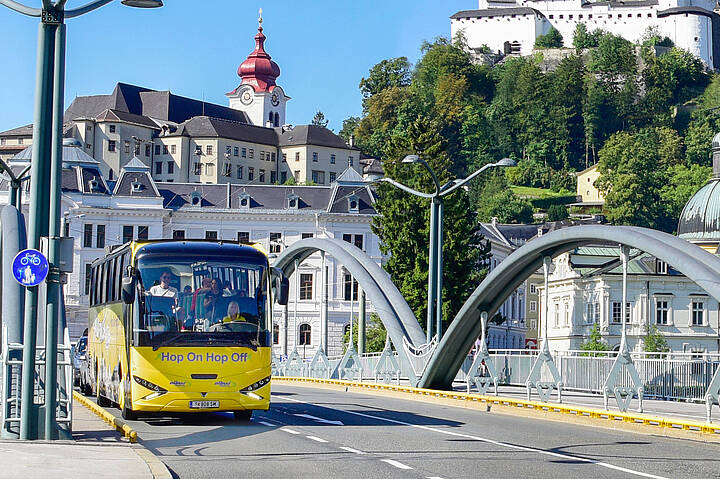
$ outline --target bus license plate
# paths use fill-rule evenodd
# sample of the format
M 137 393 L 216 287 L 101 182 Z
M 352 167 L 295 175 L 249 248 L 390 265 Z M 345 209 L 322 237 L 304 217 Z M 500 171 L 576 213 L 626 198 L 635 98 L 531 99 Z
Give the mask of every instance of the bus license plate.
M 189 403 L 189 407 L 195 409 L 195 408 L 199 409 L 206 408 L 218 408 L 219 406 L 219 401 L 190 401 Z

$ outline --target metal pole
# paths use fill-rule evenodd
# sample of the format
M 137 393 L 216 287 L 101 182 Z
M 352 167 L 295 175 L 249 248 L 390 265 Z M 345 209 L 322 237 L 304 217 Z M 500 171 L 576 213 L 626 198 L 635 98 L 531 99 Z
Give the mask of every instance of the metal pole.
M 441 197 L 438 197 L 437 208 L 437 251 L 436 270 L 437 274 L 436 285 L 436 328 L 435 328 L 438 341 L 439 342 L 442 336 L 442 320 L 443 316 L 442 311 L 443 267 L 443 241 L 444 237 L 443 220 L 443 201 Z
M 327 356 L 328 352 L 328 273 L 326 265 L 326 253 L 321 250 L 321 279 L 322 283 L 321 300 L 321 336 L 323 351 Z
M 430 244 L 428 264 L 428 289 L 427 312 L 427 343 L 431 343 L 432 337 L 435 303 L 437 272 L 436 266 L 437 252 L 437 205 L 438 199 L 435 195 L 431 200 L 430 215 Z
M 544 297 L 543 314 L 544 318 L 543 339 L 543 351 L 548 353 L 549 349 L 548 339 L 549 307 L 549 275 L 552 258 L 546 255 L 543 259 L 544 285 Z
M 299 341 L 298 318 L 298 307 L 300 291 L 299 290 L 300 286 L 299 271 L 299 260 L 296 259 L 294 262 L 295 270 L 294 269 L 295 281 L 295 290 L 294 313 L 294 350 L 296 350 Z
M 289 307 L 287 303 L 284 307 L 283 316 L 283 341 L 281 349 L 282 355 L 287 356 L 288 352 L 288 341 L 289 319 Z
M 622 318 L 621 325 L 622 323 L 620 350 L 621 354 L 627 352 L 626 333 L 626 314 L 627 292 L 627 267 L 629 248 L 622 244 L 620 252 L 623 267 L 622 276 L 622 301 L 621 312 Z
M 358 287 L 359 294 L 359 298 L 358 329 L 358 353 L 361 354 L 365 352 L 366 346 L 366 298 L 365 293 L 361 286 Z
M 61 234 L 61 199 L 62 167 L 62 132 L 64 108 L 65 46 L 65 25 L 61 24 L 56 28 L 55 36 L 52 137 L 51 170 L 50 180 L 49 237 L 48 259 L 50 266 L 50 275 L 47 280 L 46 341 L 45 392 L 45 440 L 57 439 L 56 411 L 57 407 L 57 357 L 59 316 L 62 310 L 59 266 L 59 241 Z
M 353 302 L 354 294 L 354 277 L 350 274 L 351 291 L 350 289 L 350 325 L 349 344 L 354 347 L 353 334 L 353 318 L 354 300 Z
M 10 183 L 9 200 L 10 205 L 18 207 L 17 197 L 18 189 L 22 186 L 20 185 L 19 185 L 13 181 L 13 182 Z
M 51 103 L 52 87 L 54 39 L 56 26 L 42 23 L 39 26 L 35 110 L 35 118 L 33 127 L 31 200 L 29 206 L 28 233 L 28 248 L 38 248 L 40 244 L 40 237 L 47 235 L 48 189 L 48 177 L 50 168 L 51 126 Z M 24 334 L 20 439 L 27 440 L 35 438 L 37 425 L 37 411 L 34 404 L 35 366 L 38 286 L 26 288 L 26 305 L 24 321 Z

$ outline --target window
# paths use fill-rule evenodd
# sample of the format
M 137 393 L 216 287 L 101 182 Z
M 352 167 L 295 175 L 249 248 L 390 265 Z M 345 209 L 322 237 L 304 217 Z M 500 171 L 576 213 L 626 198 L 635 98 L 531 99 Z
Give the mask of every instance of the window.
M 254 168 L 250 167 L 248 169 L 248 179 L 249 181 L 253 181 L 254 179 Z
M 599 324 L 600 320 L 600 302 L 590 302 L 586 304 L 586 322 L 592 324 Z
M 259 172 L 259 182 L 264 183 L 265 181 L 265 171 L 264 169 L 260 169 Z
M 169 145 L 162 145 L 162 152 L 165 156 L 166 155 L 169 153 L 168 146 Z
M 554 323 L 555 327 L 559 327 L 560 325 L 560 303 L 555 301 L 554 306 Z
M 197 175 L 201 175 L 202 171 L 201 163 L 199 162 L 195 162 L 193 166 L 194 174 Z
M 242 179 L 243 177 L 243 167 L 238 165 L 236 173 L 237 179 Z
M 131 225 L 124 225 L 122 229 L 122 243 L 126 243 L 133 240 L 133 228 L 135 228 Z
M 145 156 L 148 157 L 150 156 L 151 152 L 151 145 L 145 145 Z
M 116 141 L 114 140 L 109 140 L 108 143 L 108 151 L 111 152 L 115 152 L 116 150 Z
M 162 173 L 162 162 L 158 161 L 155 165 L 155 174 L 157 175 L 161 175 Z
M 207 145 L 206 148 L 206 153 L 209 157 L 210 156 L 213 154 L 213 146 L 211 145 Z
M 124 144 L 124 150 L 125 154 L 129 154 L 130 152 L 130 143 L 129 141 L 125 141 Z
M 312 157 L 312 161 L 314 162 L 318 162 L 318 154 L 317 152 L 313 152 Z
M 283 153 L 282 156 L 282 162 L 285 163 L 287 162 L 287 154 Z
M 93 225 L 91 224 L 85 224 L 84 227 L 83 243 L 83 247 L 92 247 L 92 235 Z
M 261 161 L 265 160 L 265 153 L 264 151 L 260 151 L 260 159 Z
M 301 233 L 301 239 L 307 239 L 312 238 L 314 237 L 314 233 Z
M 537 288 L 535 284 L 530 284 L 530 294 L 537 294 Z
M 612 303 L 612 323 L 617 324 L 621 324 L 622 311 L 621 313 L 622 302 L 616 301 Z M 625 320 L 626 324 L 630 324 L 631 312 L 631 304 L 629 301 L 626 305 Z
M 272 152 L 270 154 L 270 161 L 274 161 L 273 162 L 276 160 L 276 153 Z
M 241 156 L 242 158 L 246 158 L 247 154 L 247 150 L 246 148 L 242 148 L 241 151 Z
M 101 225 L 97 225 L 96 230 L 96 247 L 99 248 L 104 248 L 105 246 L 105 225 L 99 224 Z
M 177 149 L 177 145 L 173 144 L 174 145 L 170 145 L 170 150 L 171 154 L 176 154 Z
M 173 230 L 173 234 L 172 235 L 173 239 L 178 240 L 185 239 L 185 231 L 183 230 Z
M 273 327 L 273 343 L 274 345 L 279 344 L 279 339 L 280 329 L 278 324 L 274 322 Z
M 173 161 L 169 161 L 167 164 L 167 173 L 169 174 L 173 174 L 174 172 L 174 167 L 175 163 Z
M 361 234 L 354 234 L 356 235 L 348 234 L 343 234 L 343 241 L 353 244 L 357 247 L 362 250 L 363 248 L 363 235 Z
M 208 175 L 213 175 L 214 173 L 214 165 L 213 163 L 209 163 L 205 165 L 206 173 Z
M 136 142 L 134 150 L 134 153 L 137 157 L 140 153 L 140 143 L 138 142 Z
M 309 273 L 301 273 L 300 276 L 300 285 L 299 300 L 312 300 L 312 292 L 313 274 Z
M 116 125 L 109 125 L 109 133 L 116 133 Z
M 217 231 L 213 231 L 209 230 L 205 232 L 205 239 L 208 240 L 217 240 L 218 236 L 218 232 Z
M 233 156 L 238 157 L 239 155 L 239 146 L 238 148 L 237 146 L 233 148 Z
M 306 323 L 300 325 L 299 330 L 299 345 L 311 345 L 311 326 Z
M 537 301 L 530 301 L 529 304 L 529 308 L 530 312 L 536 312 L 537 310 Z
M 149 227 L 147 226 L 138 226 L 138 231 L 137 236 L 138 240 L 147 240 L 149 237 Z
M 113 180 L 114 176 L 114 172 L 112 168 L 109 171 L 109 180 Z
M 691 326 L 704 326 L 704 301 L 699 299 L 693 299 L 691 303 L 692 314 L 691 319 Z
M 227 145 L 226 148 L 226 155 L 229 156 L 231 155 L 232 151 L 232 147 L 231 145 Z
M 656 299 L 655 308 L 656 324 L 661 325 L 665 325 L 669 324 L 668 320 L 669 312 L 669 303 L 667 299 Z
M 287 172 L 284 171 L 280 173 L 280 183 L 283 184 L 287 181 Z
M 6 145 L 7 139 L 5 138 L 0 138 L 0 145 Z
M 250 236 L 249 232 L 245 231 L 242 231 L 237 233 L 237 239 L 239 243 L 248 243 L 250 242 L 249 238 Z
M 161 151 L 161 146 L 159 145 L 155 145 L 154 148 L 154 154 L 156 155 L 160 155 Z
M 299 161 L 300 159 L 300 152 L 296 152 L 295 155 L 295 161 Z
M 329 172 L 329 182 L 331 183 L 336 181 L 336 173 L 334 172 Z
M 317 184 L 321 185 L 324 184 L 324 172 L 315 170 L 313 170 L 312 173 L 312 181 Z
M 658 259 L 657 258 L 655 262 L 656 266 L 656 274 L 667 274 L 668 272 L 668 264 L 663 261 Z
M 18 141 L 18 145 L 22 145 L 24 144 L 24 140 L 23 138 L 19 138 Z
M 330 157 L 330 162 L 331 164 L 335 164 L 336 162 L 336 156 L 335 154 L 331 154 Z
M 351 168 L 352 166 L 353 168 L 354 162 L 353 156 L 349 156 L 348 159 L 348 164 Z
M 280 253 L 281 251 L 282 233 L 272 233 L 272 231 L 269 235 L 269 239 L 270 243 L 269 245 L 270 253 Z
M 90 293 L 91 277 L 91 263 L 86 263 L 85 266 L 85 271 L 84 290 L 84 294 L 87 295 Z
M 569 327 L 570 323 L 570 309 L 569 300 L 565 300 L 563 305 L 564 315 L 564 325 Z M 512 306 L 513 312 L 512 317 L 514 317 L 515 316 L 514 311 L 515 304 L 513 302 Z
M 250 148 L 249 151 L 249 158 L 254 158 L 254 149 Z
M 64 224 L 63 229 L 64 231 L 63 236 L 65 237 L 69 237 L 70 235 L 70 224 L 68 220 L 66 219 L 63 224 Z
M 294 176 L 296 181 L 300 181 L 300 170 L 295 170 L 293 173 Z
M 275 184 L 277 181 L 277 174 L 275 171 L 271 171 L 270 176 L 270 183 Z
M 351 274 L 345 273 L 343 276 L 343 299 L 346 301 L 350 301 L 352 296 L 352 300 L 354 301 L 358 299 L 358 285 L 357 281 L 353 279 Z

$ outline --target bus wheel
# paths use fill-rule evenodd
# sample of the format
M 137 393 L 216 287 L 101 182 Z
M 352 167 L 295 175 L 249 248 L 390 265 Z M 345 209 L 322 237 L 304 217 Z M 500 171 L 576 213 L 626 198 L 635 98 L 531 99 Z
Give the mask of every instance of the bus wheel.
M 249 422 L 251 419 L 252 414 L 253 410 L 242 410 L 240 411 L 233 411 L 233 414 L 236 421 L 243 422 Z

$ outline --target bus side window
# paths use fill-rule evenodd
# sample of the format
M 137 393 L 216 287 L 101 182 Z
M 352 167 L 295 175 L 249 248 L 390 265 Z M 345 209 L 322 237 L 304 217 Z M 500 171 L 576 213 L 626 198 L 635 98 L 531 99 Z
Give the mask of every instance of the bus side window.
M 89 300 L 90 306 L 94 306 L 95 304 L 95 296 L 94 298 L 95 290 L 95 268 L 91 268 L 90 273 L 90 281 Z
M 117 265 L 116 274 L 116 297 L 119 302 L 122 297 L 121 288 L 122 290 L 122 279 L 126 274 L 126 266 L 125 259 L 126 257 L 124 253 L 123 255 L 118 256 L 117 261 L 118 261 Z
M 100 267 L 100 273 L 101 277 L 100 282 L 100 290 L 99 301 L 101 305 L 107 302 L 107 262 L 103 262 Z

